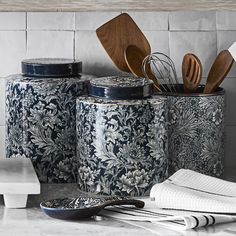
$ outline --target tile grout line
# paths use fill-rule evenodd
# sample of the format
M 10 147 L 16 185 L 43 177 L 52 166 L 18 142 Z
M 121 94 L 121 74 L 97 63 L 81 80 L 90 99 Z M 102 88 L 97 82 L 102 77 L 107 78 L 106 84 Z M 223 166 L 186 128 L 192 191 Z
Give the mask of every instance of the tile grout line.
M 167 25 L 167 30 L 170 31 L 170 12 L 168 12 L 167 22 L 168 20 Z
M 28 12 L 26 12 L 26 20 L 25 18 L 26 24 L 25 34 L 26 36 L 26 47 L 25 56 L 26 58 L 28 54 L 27 49 L 28 51 L 28 30 L 27 32 L 28 26 Z
M 216 56 L 218 53 L 218 36 L 217 23 L 217 14 L 215 10 L 215 27 L 216 31 L 215 29 L 216 39 Z
M 73 36 L 73 58 L 75 61 L 76 57 L 76 44 L 75 46 L 76 42 L 76 38 L 75 40 L 76 36 L 76 31 L 74 31 Z
M 76 30 L 72 29 L 68 30 L 64 29 L 27 29 L 27 31 L 38 32 L 38 31 L 49 32 L 73 32 Z M 0 30 L 0 31 L 4 31 L 5 30 Z M 23 31 L 22 29 L 21 31 Z
M 170 39 L 170 12 L 168 12 L 167 22 L 168 20 L 167 24 L 168 36 L 168 46 L 169 56 L 171 59 L 171 54 Z
M 76 55 L 76 44 L 75 46 L 76 41 L 75 36 L 76 38 L 76 14 L 74 11 L 74 20 L 73 18 L 74 22 L 74 26 L 73 29 L 74 27 L 73 36 L 73 58 L 75 61 L 76 57 L 75 59 Z
M 192 32 L 236 32 L 236 29 L 232 30 L 193 30 L 195 29 L 189 30 L 176 30 L 158 29 L 155 29 L 151 30 L 142 30 L 145 32 L 185 32 L 183 33 Z M 78 31 L 80 30 L 69 29 L 71 30 L 65 29 L 0 29 L 0 32 L 17 31 L 15 32 L 22 31 L 47 31 L 45 32 L 50 31 L 67 32 L 71 32 Z M 84 31 L 93 31 L 93 29 L 81 29 Z

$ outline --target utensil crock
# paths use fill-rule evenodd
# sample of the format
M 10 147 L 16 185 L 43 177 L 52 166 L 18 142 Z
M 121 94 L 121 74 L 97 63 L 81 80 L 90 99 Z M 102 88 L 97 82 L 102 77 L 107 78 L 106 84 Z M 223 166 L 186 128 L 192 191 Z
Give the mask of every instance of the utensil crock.
M 174 93 L 158 93 L 157 96 L 164 97 L 167 99 L 168 118 L 168 141 L 169 175 L 182 168 L 195 170 L 201 173 L 218 177 L 222 177 L 224 168 L 224 122 L 225 100 L 225 90 L 222 88 L 218 88 L 216 92 L 209 94 L 203 94 L 204 85 L 200 85 L 196 93 L 187 94 L 181 93 L 176 94 Z

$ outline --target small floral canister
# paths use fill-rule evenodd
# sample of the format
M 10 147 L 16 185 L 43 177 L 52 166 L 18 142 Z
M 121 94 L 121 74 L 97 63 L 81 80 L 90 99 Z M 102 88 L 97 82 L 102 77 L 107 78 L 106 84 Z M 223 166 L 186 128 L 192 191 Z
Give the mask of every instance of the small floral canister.
M 82 63 L 79 61 L 64 59 L 30 59 L 22 62 L 22 71 L 23 75 L 13 75 L 8 78 L 6 85 L 6 155 L 8 158 L 19 157 L 24 157 L 31 158 L 35 169 L 40 181 L 46 183 L 67 183 L 76 182 L 77 178 L 76 151 L 75 131 L 76 99 L 77 97 L 88 93 L 88 81 L 92 77 L 84 75 L 80 75 Z
M 202 92 L 205 86 L 199 86 L 198 90 L 194 93 L 190 94 L 179 93 L 159 95 L 167 98 L 168 118 L 168 141 L 169 163 L 169 175 L 172 175 L 176 171 L 182 168 L 194 170 L 204 174 L 222 178 L 224 169 L 224 122 L 225 100 L 225 91 L 219 87 L 217 91 L 210 94 L 203 94 Z
M 108 77 L 95 79 L 90 81 L 90 96 L 82 96 L 77 99 L 76 112 L 77 141 L 78 175 L 78 184 L 81 190 L 111 195 L 112 194 L 118 195 L 141 196 L 146 195 L 154 184 L 163 181 L 167 175 L 167 141 L 166 118 L 166 99 L 155 96 L 151 98 L 151 91 L 152 83 L 142 78 L 124 77 Z

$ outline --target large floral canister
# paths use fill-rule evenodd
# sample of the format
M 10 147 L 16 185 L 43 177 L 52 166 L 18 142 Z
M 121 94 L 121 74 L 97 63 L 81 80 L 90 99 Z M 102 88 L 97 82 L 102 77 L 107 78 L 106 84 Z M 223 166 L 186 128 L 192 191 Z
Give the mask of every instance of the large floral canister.
M 182 168 L 194 170 L 204 174 L 218 177 L 222 177 L 224 168 L 224 122 L 225 100 L 225 91 L 219 87 L 217 91 L 210 94 L 204 94 L 202 93 L 204 86 L 200 86 L 197 93 L 188 94 L 180 93 L 166 94 L 168 111 L 168 140 L 169 162 L 169 175 Z
M 6 86 L 6 154 L 8 158 L 19 157 L 26 157 L 31 158 L 37 174 L 41 182 L 56 183 L 61 183 L 76 182 L 77 178 L 76 152 L 75 129 L 76 99 L 77 97 L 88 93 L 88 82 L 91 76 L 80 75 L 82 65 L 80 61 L 76 61 L 64 59 L 34 59 L 21 62 L 23 75 L 13 75 L 8 78 Z
M 141 196 L 147 194 L 153 185 L 164 180 L 167 175 L 167 142 L 166 119 L 166 99 L 158 97 L 151 97 L 151 89 L 152 83 L 142 78 L 124 77 L 109 77 L 90 80 L 90 96 L 83 96 L 78 98 L 76 107 L 77 145 L 78 171 L 78 184 L 81 190 L 92 192 L 98 192 L 104 194 L 109 194 L 137 196 Z

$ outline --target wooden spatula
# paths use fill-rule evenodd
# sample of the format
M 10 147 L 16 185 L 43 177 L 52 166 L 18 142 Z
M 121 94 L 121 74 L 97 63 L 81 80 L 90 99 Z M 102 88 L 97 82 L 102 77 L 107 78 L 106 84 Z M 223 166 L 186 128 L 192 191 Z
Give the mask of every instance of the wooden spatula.
M 127 47 L 132 44 L 140 48 L 146 55 L 151 53 L 151 49 L 148 41 L 144 35 L 133 20 L 127 13 L 123 13 L 109 21 L 100 27 L 96 31 L 97 35 L 101 43 L 115 65 L 121 70 L 126 72 L 130 72 L 124 57 L 124 52 Z
M 144 58 L 149 54 L 147 54 L 141 50 L 141 49 L 134 45 L 129 45 L 126 49 L 124 53 L 125 60 L 131 72 L 136 76 L 141 77 L 145 77 L 145 76 L 142 69 L 142 65 Z M 152 73 L 150 67 L 150 65 L 147 65 L 146 70 L 147 78 L 153 81 L 154 85 L 154 92 L 160 91 L 160 87 L 155 77 Z
M 191 53 L 186 53 L 183 59 L 182 66 L 182 74 L 184 86 L 184 92 L 187 93 L 194 93 L 198 87 L 200 83 L 202 75 L 202 66 L 200 61 L 198 57 L 195 55 Z
M 228 50 L 224 50 L 220 52 L 216 58 L 209 72 L 207 80 L 203 93 L 211 93 L 215 91 L 219 86 L 227 75 L 231 68 L 233 64 L 234 60 L 232 56 Z

